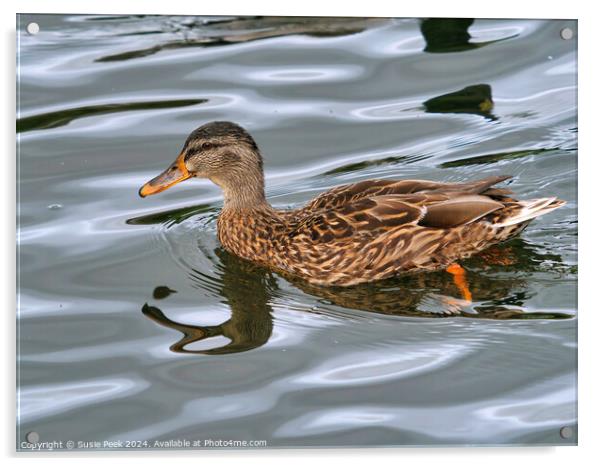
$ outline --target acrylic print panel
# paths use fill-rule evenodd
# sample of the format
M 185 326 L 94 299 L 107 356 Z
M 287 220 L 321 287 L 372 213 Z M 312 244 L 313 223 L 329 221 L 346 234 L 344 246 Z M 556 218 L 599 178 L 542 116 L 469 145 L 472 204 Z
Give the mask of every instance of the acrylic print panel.
M 22 450 L 67 450 L 486 445 L 576 445 L 577 135 L 576 76 L 577 22 L 572 20 L 125 16 L 41 15 L 18 15 L 18 106 L 18 392 L 17 449 Z

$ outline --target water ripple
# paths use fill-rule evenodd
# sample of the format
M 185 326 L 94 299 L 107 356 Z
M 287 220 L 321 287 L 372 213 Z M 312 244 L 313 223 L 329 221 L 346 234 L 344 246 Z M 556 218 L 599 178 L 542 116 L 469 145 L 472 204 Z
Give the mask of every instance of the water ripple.
M 325 385 L 346 387 L 361 384 L 371 385 L 394 379 L 399 380 L 427 372 L 436 371 L 440 368 L 447 366 L 468 355 L 473 351 L 468 345 L 456 345 L 426 346 L 414 345 L 413 347 L 404 349 L 401 354 L 391 355 L 382 354 L 380 350 L 371 352 L 366 351 L 356 354 L 349 354 L 341 358 L 331 358 L 324 364 L 313 369 L 312 373 L 290 382 L 311 386 Z
M 31 386 L 20 390 L 18 394 L 20 402 L 19 418 L 21 422 L 29 422 L 48 417 L 66 413 L 83 406 L 89 406 L 111 400 L 129 397 L 141 392 L 149 386 L 147 382 L 136 377 L 134 378 L 105 378 L 98 380 L 89 379 L 84 381 L 55 385 Z

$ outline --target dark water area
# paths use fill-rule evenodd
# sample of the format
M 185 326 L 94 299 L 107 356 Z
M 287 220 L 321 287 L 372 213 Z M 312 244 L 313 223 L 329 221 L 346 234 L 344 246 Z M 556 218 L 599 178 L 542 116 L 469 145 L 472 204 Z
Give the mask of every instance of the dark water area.
M 562 27 L 578 28 L 575 21 L 553 20 L 412 19 L 20 15 L 18 19 L 18 372 L 18 449 L 27 432 L 36 431 L 42 441 L 166 441 L 180 439 L 265 440 L 268 446 L 307 446 L 575 444 L 576 436 L 564 440 L 558 433 L 564 425 L 576 429 L 577 285 L 577 41 L 560 38 Z M 190 130 L 211 120 L 233 120 L 249 130 L 263 151 L 268 199 L 277 208 L 297 207 L 332 186 L 374 178 L 460 181 L 507 174 L 514 177 L 507 185 L 522 199 L 556 196 L 567 201 L 566 206 L 536 220 L 518 238 L 463 263 L 474 299 L 471 305 L 454 305 L 461 296 L 447 272 L 412 275 L 345 289 L 313 286 L 238 259 L 219 247 L 215 224 L 223 201 L 219 189 L 208 181 L 192 180 L 145 200 L 137 196 L 138 188 L 173 162 Z M 24 27 L 32 20 L 40 23 L 40 34 L 29 36 Z

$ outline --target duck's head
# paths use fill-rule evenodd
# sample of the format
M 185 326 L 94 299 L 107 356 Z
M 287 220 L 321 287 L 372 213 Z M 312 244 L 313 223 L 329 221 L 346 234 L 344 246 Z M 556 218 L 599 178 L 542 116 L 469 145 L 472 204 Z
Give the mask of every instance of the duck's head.
M 144 184 L 139 191 L 139 196 L 144 197 L 161 192 L 180 182 L 193 177 L 209 179 L 222 188 L 227 201 L 252 201 L 254 197 L 264 198 L 263 191 L 264 184 L 263 173 L 263 162 L 256 143 L 247 131 L 238 125 L 230 122 L 217 121 L 203 125 L 192 132 L 188 137 L 180 153 L 173 164 L 162 173 Z

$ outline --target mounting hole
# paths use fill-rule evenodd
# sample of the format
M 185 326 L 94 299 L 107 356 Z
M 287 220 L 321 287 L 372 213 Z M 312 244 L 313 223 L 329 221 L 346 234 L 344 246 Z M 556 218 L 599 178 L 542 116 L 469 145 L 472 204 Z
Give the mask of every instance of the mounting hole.
M 39 442 L 40 438 L 39 434 L 37 432 L 33 431 L 29 432 L 28 432 L 25 437 L 27 442 L 31 444 L 35 444 Z
M 572 29 L 567 27 L 568 28 L 565 28 L 561 29 L 560 34 L 561 38 L 565 40 L 569 40 L 573 38 L 574 34 L 573 30 Z
M 26 27 L 26 30 L 28 34 L 32 35 L 36 35 L 40 31 L 40 27 L 38 23 L 34 22 L 30 22 Z
M 568 426 L 567 426 L 560 428 L 560 436 L 564 439 L 568 439 L 573 437 L 573 431 L 572 427 Z

